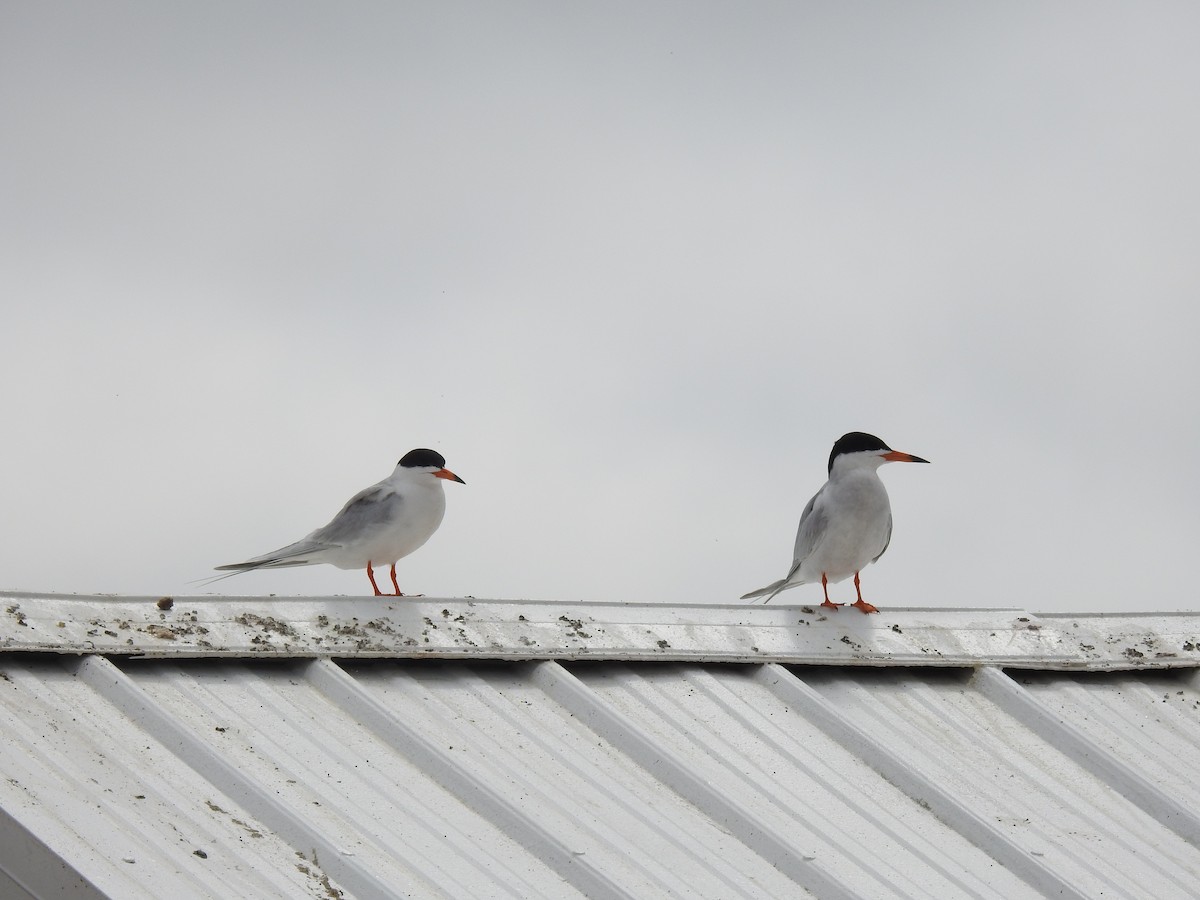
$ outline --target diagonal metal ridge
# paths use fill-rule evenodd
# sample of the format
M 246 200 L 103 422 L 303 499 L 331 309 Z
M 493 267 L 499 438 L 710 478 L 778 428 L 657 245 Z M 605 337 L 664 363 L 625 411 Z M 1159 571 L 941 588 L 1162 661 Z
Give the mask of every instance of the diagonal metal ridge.
M 1195 846 L 1200 847 L 1200 816 L 1172 797 L 1128 764 L 1090 739 L 1077 728 L 1051 710 L 1031 693 L 999 669 L 986 667 L 976 671 L 973 682 L 982 694 L 1003 710 L 1156 820 Z
M 684 759 L 650 735 L 634 721 L 606 701 L 558 662 L 548 661 L 535 664 L 534 682 L 602 738 L 620 750 L 669 788 L 702 810 L 755 852 L 796 883 L 824 900 L 851 900 L 859 895 L 850 891 L 786 835 L 782 834 L 751 807 L 714 787 Z
M 778 664 L 766 664 L 757 672 L 757 679 L 774 694 L 794 708 L 846 750 L 856 756 L 915 801 L 925 805 L 943 822 L 1033 887 L 1048 896 L 1087 900 L 1087 896 L 1034 857 L 1009 836 L 944 789 L 934 780 L 869 735 L 790 669 Z
M 332 702 L 385 741 L 462 802 L 521 844 L 531 850 L 566 881 L 588 896 L 600 900 L 634 900 L 634 896 L 586 858 L 574 852 L 551 827 L 538 817 L 513 804 L 494 789 L 475 767 L 464 763 L 413 725 L 407 722 L 375 697 L 351 675 L 331 660 L 319 659 L 308 663 L 305 670 L 309 682 Z
M 381 881 L 368 869 L 341 852 L 337 845 L 302 817 L 298 816 L 273 794 L 255 781 L 253 777 L 222 757 L 216 749 L 199 738 L 144 691 L 128 676 L 106 658 L 94 655 L 81 657 L 70 665 L 78 677 L 98 694 L 135 722 L 183 762 L 244 808 L 300 852 L 317 852 L 321 868 L 340 886 L 363 900 L 383 900 L 396 897 L 396 888 Z

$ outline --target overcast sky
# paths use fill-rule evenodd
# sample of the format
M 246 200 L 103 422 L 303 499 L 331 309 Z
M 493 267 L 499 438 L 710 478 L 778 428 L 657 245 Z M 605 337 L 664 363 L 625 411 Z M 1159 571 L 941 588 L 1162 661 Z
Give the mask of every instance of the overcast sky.
M 447 483 L 447 519 L 428 545 L 399 564 L 401 589 L 426 595 L 725 603 L 786 573 L 800 510 L 824 480 L 829 447 L 846 430 L 866 430 L 933 465 L 884 467 L 896 523 L 891 549 L 863 575 L 864 597 L 880 606 L 1020 606 L 1034 611 L 1197 610 L 1200 237 L 1200 7 L 1193 3 L 785 3 L 3 4 L 0 8 L 0 588 L 90 593 L 369 594 L 366 575 L 325 566 L 245 575 L 204 588 L 188 582 L 306 535 L 415 446 L 438 449 L 467 485 Z M 775 602 L 819 602 L 820 585 L 792 590 Z

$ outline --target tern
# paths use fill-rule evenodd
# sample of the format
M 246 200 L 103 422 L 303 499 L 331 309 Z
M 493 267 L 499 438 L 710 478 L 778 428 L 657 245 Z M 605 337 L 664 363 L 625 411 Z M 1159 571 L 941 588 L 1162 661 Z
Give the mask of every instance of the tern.
M 424 545 L 442 523 L 446 503 L 442 480 L 466 482 L 445 467 L 445 459 L 440 453 L 427 449 L 414 449 L 403 456 L 389 477 L 353 496 L 329 523 L 296 542 L 271 552 L 240 563 L 218 566 L 217 571 L 233 570 L 219 579 L 252 570 L 323 564 L 330 564 L 343 569 L 365 568 L 375 596 L 403 596 L 397 583 L 396 562 Z M 373 565 L 390 565 L 390 575 L 395 594 L 384 595 L 376 584 Z
M 806 505 L 800 519 L 795 545 L 793 565 L 785 577 L 767 586 L 743 595 L 742 599 L 765 597 L 765 603 L 782 591 L 804 584 L 820 581 L 824 591 L 823 607 L 837 608 L 842 605 L 829 601 L 828 584 L 840 582 L 853 575 L 858 600 L 851 605 L 866 613 L 879 612 L 875 606 L 862 600 L 859 572 L 870 563 L 878 561 L 889 545 L 892 533 L 892 518 L 889 497 L 877 471 L 886 462 L 929 463 L 925 459 L 892 449 L 876 436 L 861 432 L 844 434 L 833 446 L 828 463 L 828 480 Z

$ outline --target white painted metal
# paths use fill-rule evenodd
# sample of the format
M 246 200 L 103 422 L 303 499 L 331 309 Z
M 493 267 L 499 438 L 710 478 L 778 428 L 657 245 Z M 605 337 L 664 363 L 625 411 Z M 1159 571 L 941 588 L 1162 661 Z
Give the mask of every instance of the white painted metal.
M 809 606 L 726 604 L 581 603 L 460 599 L 172 597 L 170 609 L 159 609 L 158 598 L 91 597 L 0 592 L 0 650 L 69 653 L 105 653 L 147 656 L 232 656 L 547 659 L 601 659 L 849 665 L 997 666 L 1060 670 L 1189 667 L 1200 665 L 1200 614 L 1040 616 L 1017 609 L 888 609 L 868 617 L 854 610 L 829 611 Z
M 820 897 L 979 897 L 1014 898 L 1037 895 L 1030 888 L 922 810 L 865 765 L 842 752 L 825 733 L 776 698 L 756 680 L 757 667 L 713 671 L 711 667 L 581 667 L 578 678 L 544 669 L 541 680 L 551 693 L 604 737 L 684 796 L 795 881 Z
M 1032 731 L 1192 844 L 1200 846 L 1200 817 L 1196 812 L 1196 802 L 1200 797 L 1191 783 L 1186 798 L 1175 791 L 1169 794 L 1143 773 L 1149 760 L 1158 757 L 1171 771 L 1160 771 L 1166 784 L 1188 783 L 1189 771 L 1178 754 L 1183 751 L 1193 763 L 1200 763 L 1197 747 L 1178 731 L 1172 731 L 1178 745 L 1176 752 L 1162 753 L 1166 740 L 1157 740 L 1143 751 L 1141 740 L 1135 748 L 1123 736 L 1129 734 L 1129 721 L 1144 712 L 1130 708 L 1124 721 L 1116 723 L 1108 721 L 1111 715 L 1108 703 L 1113 692 L 1111 684 L 1104 687 L 1105 700 L 1104 719 L 1089 725 L 1089 716 L 1079 714 L 1086 697 L 1079 697 L 1073 705 L 1064 705 L 1052 690 L 1044 690 L 1050 704 L 995 669 L 983 668 L 976 671 L 975 685 L 985 696 Z M 1162 699 L 1170 703 L 1168 713 L 1174 713 L 1182 705 L 1194 719 L 1199 702 L 1180 686 L 1170 684 Z M 1144 679 L 1123 679 L 1125 690 L 1132 692 L 1152 691 Z M 1088 692 L 1074 681 L 1066 690 Z
M 1071 752 L 1054 746 L 996 704 L 965 675 L 902 670 L 847 673 L 843 670 L 823 669 L 802 673 L 805 682 L 860 731 L 877 753 L 884 749 L 890 757 L 998 831 L 1082 897 L 1193 897 L 1200 878 L 1200 857 L 1196 846 L 1163 825 L 1139 804 L 1136 794 L 1125 796 L 1089 772 Z M 1177 783 L 1162 783 L 1156 787 L 1167 794 L 1180 789 Z M 978 838 L 991 852 L 1000 845 L 993 839 Z M 1136 768 L 1138 759 L 1123 757 L 1125 764 Z M 1042 890 L 1053 897 L 1060 894 L 1044 884 Z M 1095 676 L 1073 676 L 1082 681 Z
M 594 894 L 597 876 L 613 883 L 621 897 L 748 897 L 803 896 L 786 877 L 638 765 L 601 739 L 568 709 L 550 699 L 533 678 L 533 667 L 525 664 L 481 672 L 455 664 L 435 674 L 418 664 L 398 669 L 369 664 L 351 667 L 351 673 L 399 721 L 418 721 L 439 755 L 427 763 L 434 777 L 457 783 L 456 793 L 476 809 L 509 806 L 509 814 L 539 822 L 542 834 L 532 834 L 532 843 L 561 873 L 589 895 L 610 896 L 608 887 Z M 462 772 L 446 773 L 449 766 L 461 766 Z
M 296 855 L 310 850 L 287 844 L 215 784 L 176 755 L 177 749 L 152 738 L 145 730 L 150 711 L 112 706 L 88 681 L 119 685 L 129 679 L 100 657 L 47 665 L 5 658 L 0 683 L 0 772 L 0 807 L 79 874 L 79 879 L 108 897 L 209 897 L 216 883 L 228 885 L 228 896 L 324 896 L 320 867 Z M 81 668 L 96 674 L 91 679 L 76 677 Z
M 976 846 L 986 847 L 991 857 L 1047 895 L 1082 900 L 1086 897 L 1051 869 L 1013 843 L 1009 836 L 970 805 L 962 802 L 937 779 L 896 753 L 890 743 L 873 738 L 820 693 L 785 668 L 772 664 L 761 669 L 757 677 L 774 693 L 813 722 L 845 751 L 858 757 L 870 768 L 929 810 L 939 819 Z
M 230 897 L 857 898 L 1190 897 L 1199 881 L 1200 680 L 1193 648 L 1200 616 L 1040 617 L 1019 611 L 901 610 L 870 617 L 780 608 L 337 599 L 181 598 L 167 611 L 146 600 L 19 595 L 4 598 L 0 643 L 0 896 Z

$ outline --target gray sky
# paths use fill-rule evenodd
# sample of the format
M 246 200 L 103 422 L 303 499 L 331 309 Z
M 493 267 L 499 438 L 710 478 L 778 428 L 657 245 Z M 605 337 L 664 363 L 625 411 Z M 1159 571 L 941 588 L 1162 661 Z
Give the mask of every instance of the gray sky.
M 823 481 L 830 444 L 846 430 L 866 430 L 934 465 L 884 467 L 897 525 L 890 551 L 863 575 L 865 597 L 880 606 L 1021 606 L 1040 611 L 1197 609 L 1192 563 L 1199 537 L 1197 310 L 1200 285 L 1200 6 L 1186 2 L 1014 4 L 605 4 L 4 4 L 0 9 L 0 423 L 0 589 L 185 594 L 215 566 L 269 551 L 325 523 L 353 492 L 386 476 L 407 449 L 432 446 L 468 484 L 447 484 L 447 520 L 428 545 L 398 566 L 404 591 L 485 597 L 724 602 L 785 574 L 801 508 Z M 207 589 L 254 594 L 364 594 L 365 575 L 324 567 L 240 576 Z M 786 602 L 819 602 L 818 586 L 789 591 Z

